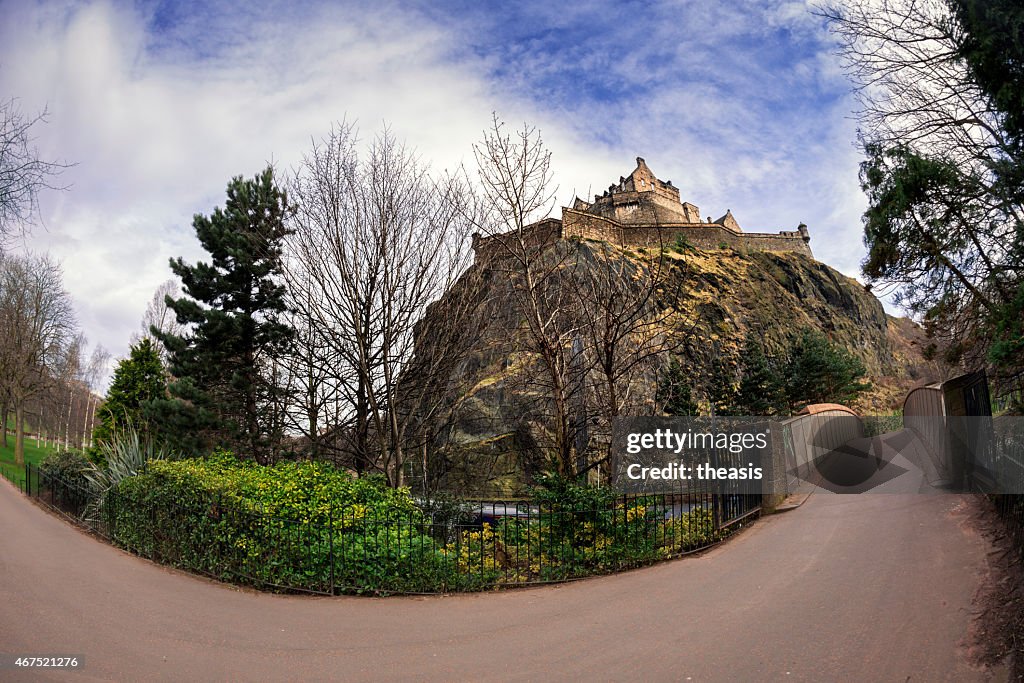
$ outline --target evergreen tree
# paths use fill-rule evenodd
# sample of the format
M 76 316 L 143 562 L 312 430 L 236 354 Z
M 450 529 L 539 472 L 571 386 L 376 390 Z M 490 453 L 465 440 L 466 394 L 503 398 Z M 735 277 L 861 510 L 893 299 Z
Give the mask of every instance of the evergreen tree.
M 844 349 L 832 343 L 822 334 L 807 327 L 792 340 L 786 364 L 786 396 L 791 408 L 795 409 L 802 405 L 817 403 L 849 403 L 861 392 L 869 388 L 869 384 L 860 380 L 867 374 L 863 363 L 855 356 Z
M 281 254 L 289 205 L 285 193 L 276 185 L 271 167 L 249 181 L 236 176 L 227 186 L 227 203 L 209 216 L 196 215 L 192 223 L 199 241 L 212 258 L 210 263 L 187 264 L 180 258 L 171 260 L 171 269 L 182 282 L 184 297 L 165 299 L 187 331 L 181 335 L 150 329 L 167 348 L 169 368 L 174 380 L 169 387 L 173 398 L 157 405 L 162 431 L 172 446 L 183 452 L 197 453 L 215 443 L 234 449 L 239 454 L 267 463 L 280 436 L 274 425 L 284 391 L 277 383 L 273 365 L 287 350 L 294 331 L 281 320 L 286 308 L 281 280 Z
M 90 451 L 90 457 L 97 461 L 100 457 L 99 445 L 108 442 L 120 431 L 129 426 L 144 434 L 150 432 L 150 413 L 154 402 L 167 398 L 167 382 L 165 370 L 161 362 L 158 350 L 149 338 L 144 338 L 131 347 L 129 356 L 119 362 L 105 400 L 97 412 L 98 422 L 93 434 L 95 445 Z
M 740 412 L 737 407 L 736 359 L 732 356 L 716 351 L 712 357 L 706 391 L 706 395 L 714 415 L 735 415 Z
M 1020 171 L 1020 156 L 1024 151 L 1024 64 L 1024 7 L 1019 0 L 950 0 L 949 4 L 961 28 L 958 44 L 959 55 L 964 58 L 975 82 L 988 97 L 1001 116 L 1001 123 L 1007 138 L 1012 145 L 1011 152 L 1017 158 L 1014 164 Z
M 660 379 L 657 390 L 657 400 L 666 414 L 674 416 L 691 416 L 699 414 L 699 408 L 693 397 L 692 388 L 690 382 L 691 375 L 683 366 L 676 357 L 672 357 L 666 370 Z
M 749 334 L 745 341 L 743 352 L 744 363 L 743 370 L 735 402 L 738 413 L 755 416 L 776 415 L 785 405 L 785 382 L 775 362 L 767 357 L 760 342 Z
M 870 283 L 895 285 L 896 302 L 923 321 L 926 332 L 935 338 L 947 362 L 976 368 L 987 361 L 998 392 L 1010 390 L 1024 373 L 1024 329 L 1019 322 L 1024 316 L 1024 111 L 1024 4 L 1019 0 L 946 0 L 942 2 L 852 0 L 826 4 L 822 9 L 840 40 L 840 51 L 860 97 L 861 137 L 867 157 L 861 167 L 861 181 L 869 202 L 864 223 L 868 256 L 862 268 Z
M 1019 206 L 1024 200 L 1024 5 L 1018 0 L 949 0 L 962 32 L 958 48 L 974 79 L 998 112 L 1006 144 L 1006 153 L 992 162 L 991 167 L 996 179 L 991 192 L 1014 200 L 1003 204 Z M 988 358 L 1004 376 L 1021 378 L 1024 374 L 1024 278 L 1018 276 L 1005 287 L 1008 296 L 992 310 L 993 336 Z M 1004 255 L 1003 261 L 1019 274 L 1024 263 L 1024 225 L 1018 209 L 1014 213 L 1015 230 L 1009 244 L 1001 245 Z

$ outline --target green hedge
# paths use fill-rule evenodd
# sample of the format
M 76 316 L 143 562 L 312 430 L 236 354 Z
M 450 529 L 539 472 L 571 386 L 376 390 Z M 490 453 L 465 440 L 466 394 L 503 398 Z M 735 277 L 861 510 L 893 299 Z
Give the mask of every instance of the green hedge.
M 265 467 L 220 453 L 208 459 L 150 462 L 145 473 L 121 481 L 106 497 L 103 514 L 109 535 L 115 543 L 157 560 L 238 583 L 319 591 L 390 592 L 436 592 L 480 589 L 492 586 L 579 577 L 647 563 L 715 542 L 720 536 L 707 509 L 672 515 L 657 498 L 624 499 L 613 492 L 552 479 L 536 492 L 528 517 L 507 517 L 493 524 L 430 522 L 405 489 L 390 489 L 381 477 L 356 478 L 327 464 L 289 462 Z
M 105 504 L 105 517 L 111 539 L 124 547 L 174 565 L 236 582 L 326 591 L 331 591 L 333 558 L 333 585 L 339 589 L 408 592 L 433 591 L 458 582 L 452 561 L 426 531 L 425 522 L 406 489 L 390 489 L 380 477 L 357 478 L 324 463 L 282 463 L 267 467 L 239 461 L 223 453 L 209 459 L 151 462 L 145 473 L 125 480 L 112 491 Z
M 49 454 L 39 463 L 38 470 L 44 487 L 48 487 L 57 482 L 63 483 L 70 488 L 76 488 L 87 489 L 89 484 L 84 472 L 90 467 L 90 463 L 80 451 L 63 450 Z

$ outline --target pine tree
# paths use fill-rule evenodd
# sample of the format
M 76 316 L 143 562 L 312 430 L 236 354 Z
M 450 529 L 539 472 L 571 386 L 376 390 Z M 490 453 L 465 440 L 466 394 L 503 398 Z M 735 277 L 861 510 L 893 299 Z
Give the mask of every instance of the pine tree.
M 150 433 L 150 418 L 153 402 L 166 398 L 167 392 L 166 374 L 157 349 L 149 338 L 144 338 L 131 347 L 129 356 L 119 362 L 105 400 L 97 412 L 98 423 L 93 433 L 94 446 L 90 451 L 90 457 L 97 461 L 101 456 L 98 446 L 109 441 L 120 431 L 130 426 L 144 434 Z
M 674 416 L 691 416 L 699 414 L 699 408 L 693 397 L 690 381 L 691 375 L 676 358 L 672 358 L 658 385 L 657 396 L 658 403 L 662 405 L 664 413 Z
M 786 395 L 791 408 L 795 410 L 798 406 L 816 403 L 847 403 L 856 398 L 858 394 L 871 386 L 862 380 L 866 373 L 863 363 L 847 350 L 832 343 L 822 334 L 807 327 L 793 339 L 786 365 Z
M 706 394 L 714 415 L 735 415 L 741 412 L 737 408 L 736 358 L 717 350 L 711 358 Z
M 785 406 L 785 391 L 784 380 L 775 362 L 767 357 L 760 342 L 752 336 L 748 335 L 744 344 L 743 354 L 744 364 L 735 404 L 738 413 L 754 416 L 767 416 L 776 414 Z
M 264 463 L 269 461 L 280 437 L 271 426 L 284 391 L 276 382 L 272 366 L 287 350 L 294 331 L 281 320 L 286 308 L 281 277 L 282 242 L 287 234 L 285 219 L 290 210 L 285 192 L 276 185 L 271 167 L 249 181 L 236 176 L 228 185 L 226 206 L 216 208 L 210 216 L 196 215 L 192 223 L 198 239 L 213 260 L 189 265 L 180 258 L 171 260 L 171 269 L 182 281 L 184 296 L 165 300 L 187 330 L 182 336 L 150 329 L 167 348 L 169 368 L 174 380 L 169 387 L 173 398 L 157 405 L 162 431 L 171 445 L 184 452 L 198 453 L 216 443 Z
M 962 30 L 958 52 L 964 59 L 975 81 L 999 113 L 1007 149 L 1005 155 L 991 166 L 995 179 L 990 191 L 1012 198 L 1013 202 L 1002 202 L 1004 206 L 1019 206 L 1024 200 L 1024 7 L 1019 0 L 950 0 L 951 8 Z M 995 365 L 995 375 L 1016 379 L 1018 387 L 1024 375 L 1024 278 L 1019 277 L 1004 285 L 1006 299 L 992 311 L 992 344 L 989 350 L 989 361 Z M 1007 272 L 1019 271 L 1024 263 L 1024 228 L 1018 218 L 1012 239 L 999 250 Z M 1019 216 L 1019 209 L 1013 209 L 1014 215 Z

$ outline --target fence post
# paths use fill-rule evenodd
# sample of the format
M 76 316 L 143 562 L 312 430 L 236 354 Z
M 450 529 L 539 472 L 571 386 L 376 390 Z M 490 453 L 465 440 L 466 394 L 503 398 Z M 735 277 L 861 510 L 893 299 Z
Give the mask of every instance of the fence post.
M 721 494 L 716 491 L 711 491 L 713 524 L 716 532 L 721 531 L 722 525 Z M 710 487 L 710 483 L 705 485 Z
M 329 536 L 329 552 L 330 574 L 330 580 L 331 596 L 335 595 L 335 561 L 334 554 L 333 531 L 333 502 L 330 503 L 328 512 L 329 518 L 328 530 Z

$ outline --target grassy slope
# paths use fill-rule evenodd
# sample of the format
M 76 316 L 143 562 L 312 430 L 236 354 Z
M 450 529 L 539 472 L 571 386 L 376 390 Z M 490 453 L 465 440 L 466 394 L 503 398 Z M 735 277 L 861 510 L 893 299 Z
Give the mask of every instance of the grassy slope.
M 8 444 L 5 448 L 0 441 L 0 474 L 18 486 L 22 486 L 24 479 L 24 466 L 15 464 L 14 448 L 15 438 L 13 427 L 8 431 Z M 40 445 L 37 449 L 35 439 L 26 436 L 24 441 L 25 461 L 31 463 L 38 463 L 49 454 L 55 451 L 56 447 L 46 447 L 40 440 Z

